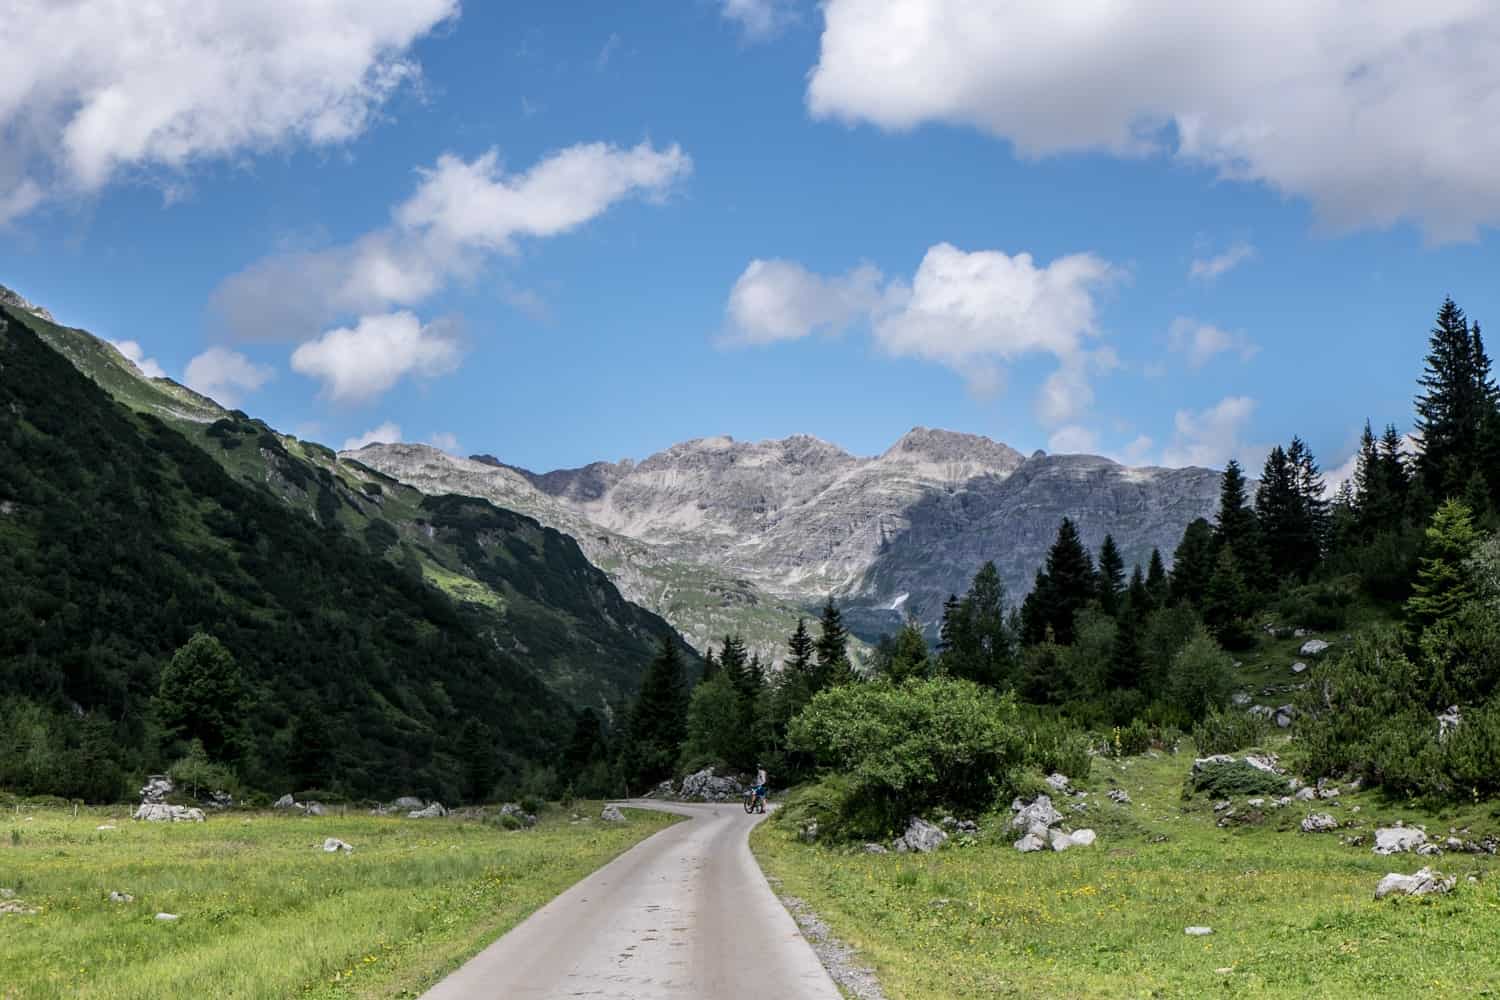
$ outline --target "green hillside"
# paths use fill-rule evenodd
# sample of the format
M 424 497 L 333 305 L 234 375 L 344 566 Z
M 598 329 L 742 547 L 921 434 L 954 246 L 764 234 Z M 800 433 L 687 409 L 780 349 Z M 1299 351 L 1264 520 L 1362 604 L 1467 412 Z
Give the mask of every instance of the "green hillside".
M 665 620 L 624 600 L 606 576 L 590 564 L 571 538 L 481 501 L 452 502 L 452 498 L 430 498 L 358 463 L 339 459 L 332 449 L 283 434 L 240 411 L 230 411 L 169 379 L 146 379 L 113 346 L 81 330 L 65 327 L 28 313 L 9 311 L 120 403 L 139 413 L 153 415 L 200 447 L 237 481 L 269 494 L 324 526 L 338 526 L 373 552 L 447 594 L 494 646 L 513 655 L 570 703 L 604 710 L 632 693 L 661 636 L 676 634 Z
M 119 796 L 127 779 L 161 765 L 182 749 L 162 732 L 155 703 L 163 664 L 199 630 L 219 639 L 243 671 L 246 694 L 224 729 L 234 731 L 232 760 L 245 784 L 255 788 L 330 787 L 355 795 L 424 794 L 456 798 L 469 759 L 482 752 L 502 779 L 532 761 L 550 760 L 572 720 L 567 703 L 537 678 L 562 660 L 582 667 L 595 650 L 622 687 L 649 660 L 648 643 L 666 624 L 624 603 L 568 539 L 515 515 L 423 498 L 361 469 L 315 465 L 307 456 L 332 453 L 283 438 L 238 413 L 194 425 L 172 383 L 116 380 L 120 364 L 100 342 L 69 333 L 71 363 L 43 343 L 65 335 L 30 315 L 5 311 L 0 336 L 0 787 L 99 798 Z M 488 582 L 470 604 L 445 595 L 473 578 L 465 559 L 481 564 Z M 312 516 L 288 512 L 288 498 L 296 498 Z

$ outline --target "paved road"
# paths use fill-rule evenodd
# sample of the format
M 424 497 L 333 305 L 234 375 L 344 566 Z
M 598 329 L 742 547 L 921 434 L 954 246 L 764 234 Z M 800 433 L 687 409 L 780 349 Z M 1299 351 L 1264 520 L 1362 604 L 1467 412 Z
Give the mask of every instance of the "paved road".
M 748 833 L 763 817 L 746 815 L 739 804 L 697 805 L 631 801 L 620 804 L 676 812 L 692 818 L 652 836 L 549 903 L 427 993 L 426 1000 L 534 1000 L 582 997 L 612 1000 L 839 1000 L 840 994 L 794 922 L 772 893 L 748 847 Z

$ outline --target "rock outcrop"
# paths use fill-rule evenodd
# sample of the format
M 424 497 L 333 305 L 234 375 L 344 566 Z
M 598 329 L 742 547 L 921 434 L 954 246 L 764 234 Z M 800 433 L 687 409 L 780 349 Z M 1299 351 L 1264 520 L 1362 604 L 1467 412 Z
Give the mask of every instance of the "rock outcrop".
M 1374 898 L 1378 900 L 1394 895 L 1417 896 L 1444 894 L 1451 891 L 1456 883 L 1456 876 L 1444 876 L 1426 867 L 1412 874 L 1390 873 L 1382 878 L 1375 891 Z

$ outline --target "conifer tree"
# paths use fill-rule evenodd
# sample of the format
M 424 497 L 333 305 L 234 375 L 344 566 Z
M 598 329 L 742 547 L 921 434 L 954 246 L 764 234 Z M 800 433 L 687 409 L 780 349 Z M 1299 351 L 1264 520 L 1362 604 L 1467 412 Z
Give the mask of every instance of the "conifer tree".
M 1240 648 L 1252 639 L 1246 620 L 1251 608 L 1248 590 L 1241 575 L 1232 547 L 1219 549 L 1213 573 L 1209 580 L 1202 606 L 1204 622 L 1222 645 L 1228 648 Z
M 797 626 L 788 641 L 788 656 L 783 669 L 792 671 L 810 682 L 813 676 L 815 667 L 815 647 L 813 638 L 807 629 L 805 619 L 799 617 Z
M 1295 474 L 1296 504 L 1301 560 L 1297 568 L 1300 575 L 1305 578 L 1316 566 L 1326 550 L 1329 527 L 1328 503 L 1324 497 L 1325 485 L 1320 469 L 1308 445 L 1299 436 L 1294 436 L 1287 452 L 1287 459 Z
M 1122 601 L 1121 612 L 1118 617 L 1109 675 L 1107 681 L 1110 689 L 1114 691 L 1138 690 L 1142 685 L 1144 666 L 1140 642 L 1140 626 L 1147 613 L 1146 606 L 1149 600 L 1141 570 L 1138 564 L 1133 574 L 1131 584 Z
M 1170 582 L 1159 548 L 1153 548 L 1149 561 L 1146 579 L 1146 585 L 1152 611 L 1166 606 L 1170 599 Z
M 925 639 L 920 628 L 915 621 L 908 619 L 893 641 L 889 656 L 884 665 L 884 673 L 889 679 L 898 683 L 908 680 L 919 679 L 929 676 L 931 672 L 930 656 Z
M 1230 459 L 1221 478 L 1220 502 L 1214 525 L 1214 543 L 1219 549 L 1228 546 L 1232 549 L 1243 574 L 1252 587 L 1262 582 L 1268 571 L 1256 513 L 1249 503 L 1247 482 L 1238 460 Z
M 461 729 L 457 749 L 462 766 L 463 782 L 462 794 L 467 802 L 478 803 L 486 800 L 495 783 L 497 770 L 496 743 L 493 733 L 479 719 L 468 718 Z
M 848 654 L 848 632 L 842 624 L 841 615 L 831 597 L 827 601 L 820 617 L 820 631 L 816 641 L 816 664 L 814 692 L 848 683 L 854 679 L 853 667 Z
M 622 762 L 627 777 L 637 789 L 668 777 L 678 757 L 685 738 L 688 695 L 681 653 L 670 637 L 663 637 L 656 656 L 646 670 L 630 716 Z
M 1469 508 L 1459 500 L 1448 500 L 1437 509 L 1428 528 L 1419 573 L 1406 607 L 1408 622 L 1418 636 L 1429 628 L 1454 621 L 1463 607 L 1475 597 L 1474 580 L 1468 562 L 1479 540 Z
M 1014 640 L 1006 619 L 1007 607 L 1005 589 L 993 561 L 987 561 L 977 573 L 966 596 L 945 610 L 944 631 L 945 637 L 940 670 L 946 674 L 994 686 L 1003 685 L 1013 678 L 1016 666 Z
M 1488 417 L 1493 410 L 1493 384 L 1489 379 L 1489 360 L 1484 353 L 1483 337 L 1476 337 L 1461 309 L 1449 298 L 1444 301 L 1430 335 L 1428 355 L 1417 401 L 1417 432 L 1423 444 L 1416 468 L 1427 495 L 1437 502 L 1462 495 L 1480 459 L 1480 443 Z
M 1186 602 L 1196 606 L 1200 605 L 1213 570 L 1215 557 L 1212 528 L 1204 518 L 1198 518 L 1189 524 L 1174 554 L 1174 565 L 1170 575 L 1170 594 L 1171 604 Z
M 1275 580 L 1279 581 L 1298 574 L 1306 558 L 1304 547 L 1307 543 L 1308 528 L 1301 508 L 1299 472 L 1283 448 L 1277 445 L 1267 457 L 1256 498 L 1256 508 L 1269 570 Z
M 1057 642 L 1062 645 L 1070 645 L 1075 634 L 1074 615 L 1096 597 L 1098 584 L 1092 560 L 1071 519 L 1065 517 L 1060 525 L 1057 538 L 1048 554 L 1045 567 L 1046 585 L 1039 598 L 1041 618 L 1052 630 Z
M 704 665 L 700 681 L 706 681 L 712 679 L 719 670 L 719 664 L 714 655 L 712 647 L 708 646 L 703 654 Z
M 248 689 L 241 669 L 232 655 L 216 637 L 200 632 L 178 649 L 161 673 L 156 700 L 157 716 L 169 731 L 185 740 L 200 740 L 212 761 L 231 764 L 243 753 L 244 735 L 242 720 L 246 712 Z
M 1118 616 L 1120 609 L 1120 603 L 1125 584 L 1124 561 L 1111 535 L 1107 533 L 1100 548 L 1098 567 L 1098 597 L 1101 608 L 1105 613 L 1113 617 Z
M 1126 593 L 1126 598 L 1128 602 L 1128 613 L 1132 613 L 1139 617 L 1145 617 L 1152 609 L 1152 600 L 1146 579 L 1138 562 L 1133 569 Z
M 944 603 L 937 650 L 941 659 L 951 656 L 950 652 L 964 645 L 967 626 L 965 609 L 963 604 L 956 594 L 950 594 Z

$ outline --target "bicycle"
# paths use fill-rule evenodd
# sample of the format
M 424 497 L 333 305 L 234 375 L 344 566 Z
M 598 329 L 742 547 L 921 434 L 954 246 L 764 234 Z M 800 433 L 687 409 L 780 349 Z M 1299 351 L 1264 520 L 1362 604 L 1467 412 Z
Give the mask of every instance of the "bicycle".
M 765 813 L 765 797 L 756 788 L 752 788 L 746 791 L 744 802 L 744 809 L 747 814 L 760 813 Z

